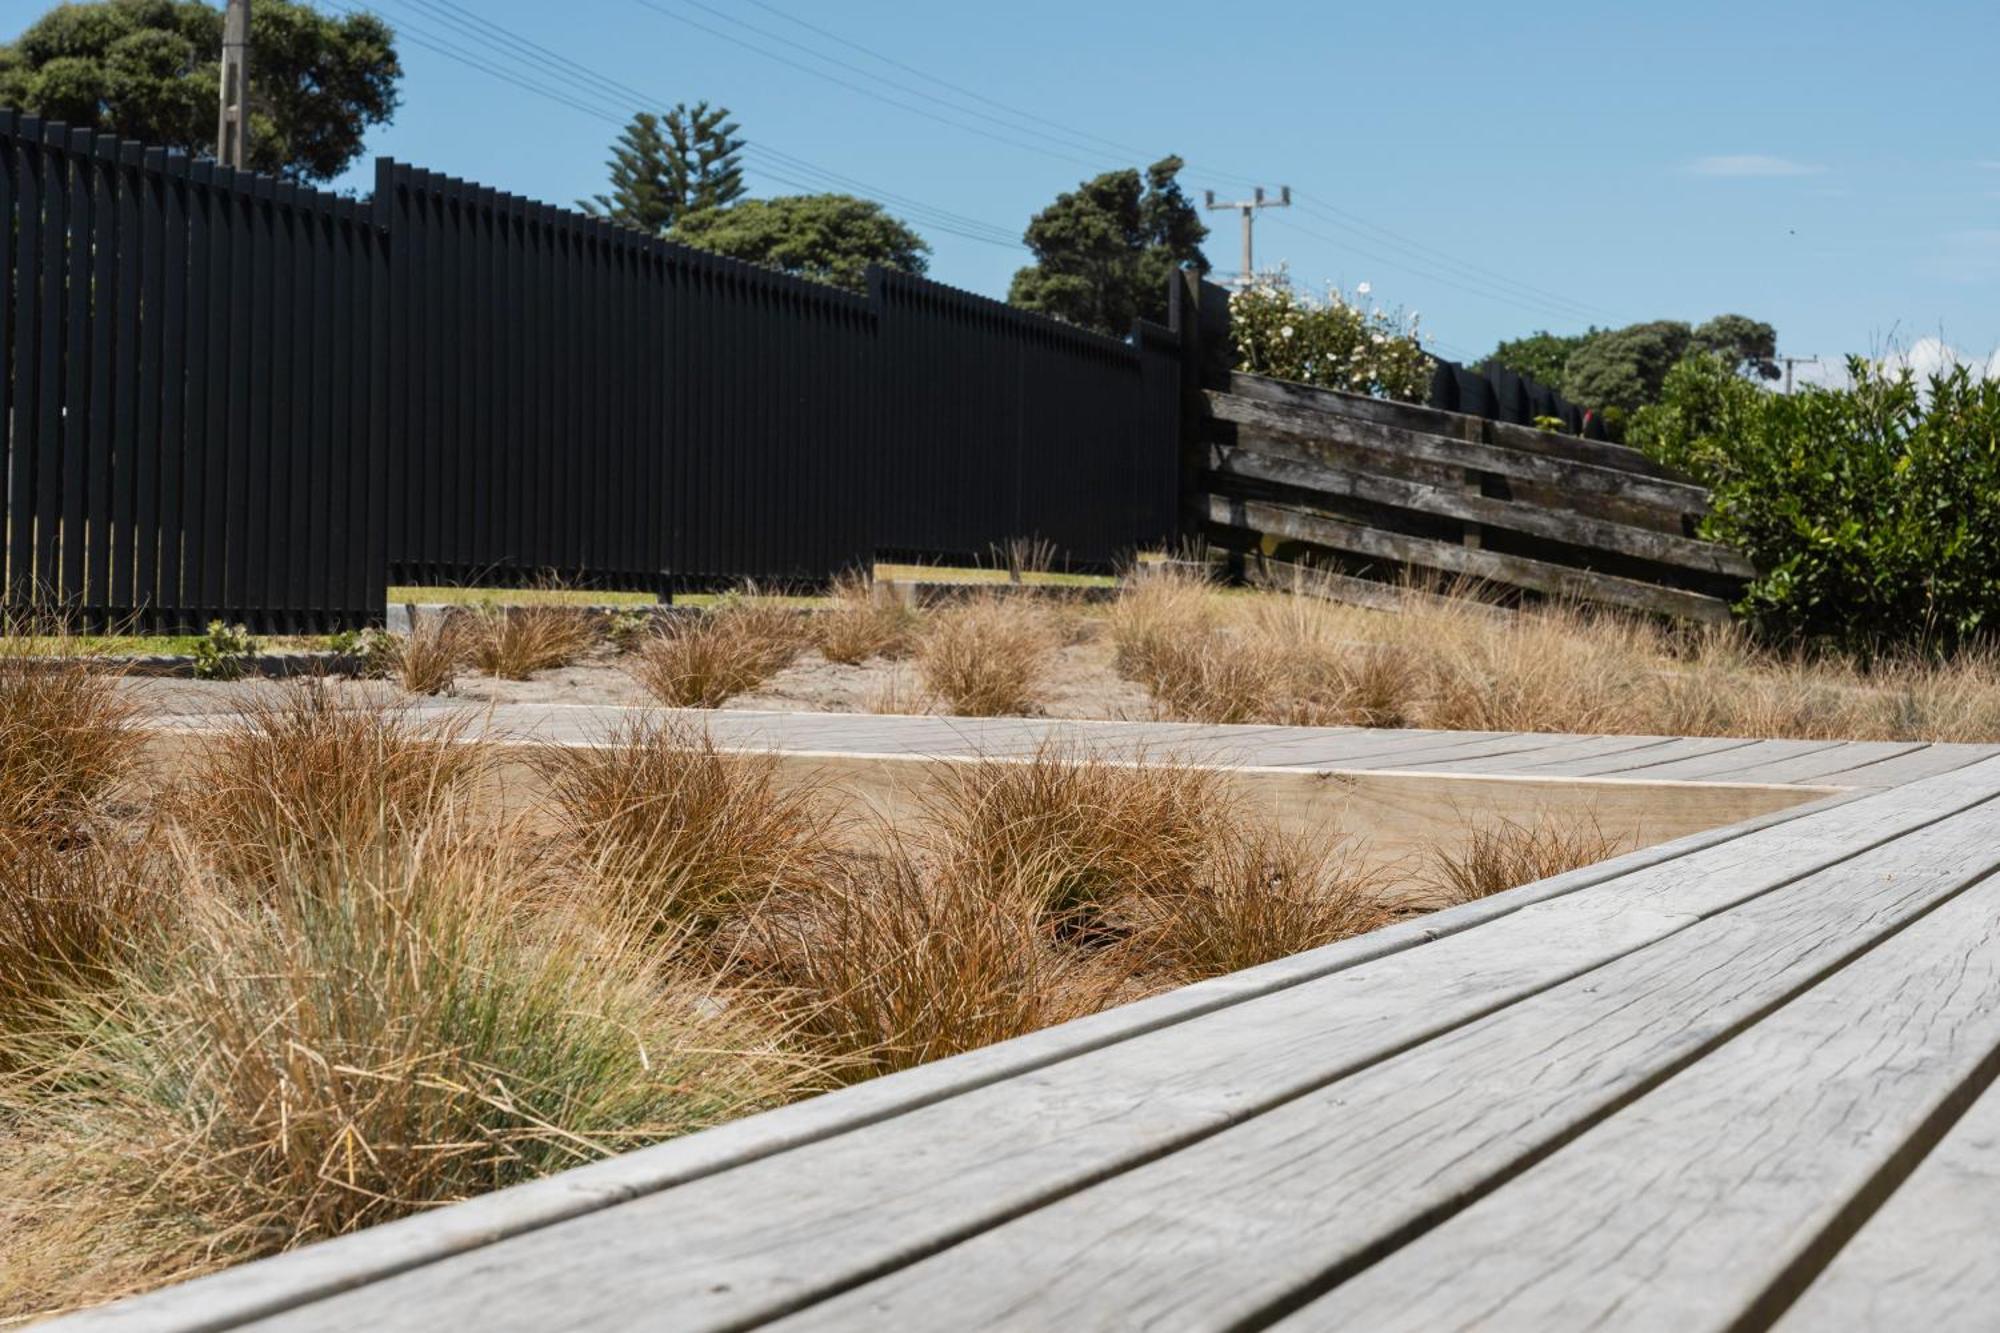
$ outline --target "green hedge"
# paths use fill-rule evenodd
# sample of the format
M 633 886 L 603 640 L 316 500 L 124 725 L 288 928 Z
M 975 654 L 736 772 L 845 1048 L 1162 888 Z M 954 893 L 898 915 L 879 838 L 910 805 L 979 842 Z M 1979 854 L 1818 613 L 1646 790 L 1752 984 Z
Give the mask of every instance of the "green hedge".
M 1819 642 L 1862 654 L 1945 651 L 1992 636 L 2000 626 L 2000 382 L 1981 380 L 1962 368 L 1919 384 L 1908 371 L 1890 373 L 1858 358 L 1849 358 L 1850 388 L 1810 388 L 1788 397 L 1761 389 L 1716 357 L 1695 356 L 1670 371 L 1659 402 L 1635 414 L 1627 437 L 1657 459 L 1691 474 L 1714 490 L 1714 508 L 1703 535 L 1744 549 L 1760 571 L 1738 609 L 1772 637 Z

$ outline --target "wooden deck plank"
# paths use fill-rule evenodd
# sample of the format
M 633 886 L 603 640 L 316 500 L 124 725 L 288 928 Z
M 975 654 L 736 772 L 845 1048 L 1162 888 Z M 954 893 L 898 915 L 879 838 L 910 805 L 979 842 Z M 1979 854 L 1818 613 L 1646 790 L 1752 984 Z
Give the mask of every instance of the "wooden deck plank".
M 1742 905 L 1175 1153 L 1075 1194 L 805 1312 L 799 1324 L 818 1328 L 905 1327 L 948 1301 L 954 1327 L 1255 1326 L 1263 1316 L 1332 1286 L 1385 1247 L 1483 1195 L 1717 1048 L 2000 865 L 2000 802 L 1989 803 Z M 1436 1312 L 1443 1328 L 1467 1312 L 1456 1307 Z
M 1490 756 L 1421 761 L 1405 765 L 1412 771 L 1446 771 L 1456 773 L 1540 774 L 1547 770 L 1595 759 L 1617 756 L 1635 761 L 1641 752 L 1660 748 L 1671 743 L 1671 738 L 1658 737 L 1604 736 L 1559 737 L 1545 736 L 1541 745 L 1531 749 Z
M 1638 851 L 1524 888 L 1108 1011 L 1037 1033 L 535 1181 L 71 1317 L 62 1327 L 77 1331 L 146 1329 L 169 1333 L 208 1333 L 291 1311 L 520 1236 L 807 1145 L 824 1142 L 975 1091 L 1085 1059 L 1128 1040 L 1505 919 L 1528 907 L 1720 848 L 1785 824 L 1825 816 L 1857 799 L 1843 794 Z
M 1645 768 L 1692 757 L 1717 754 L 1756 743 L 1751 739 L 1723 737 L 1673 738 L 1668 744 L 1646 754 L 1615 755 L 1597 759 L 1580 760 L 1551 768 L 1549 772 L 1572 777 L 1622 777 L 1643 778 Z
M 1823 780 L 1834 774 L 1908 755 L 1924 748 L 1921 742 L 1843 742 L 1832 748 L 1775 759 L 1745 769 L 1734 770 L 1729 775 L 1731 781 L 1760 782 L 1813 782 Z
M 1828 785 L 1864 787 L 1886 787 L 1962 768 L 1992 755 L 1996 751 L 1993 745 L 1953 743 L 1934 743 L 1908 754 L 1859 766 L 1827 777 Z
M 1986 879 L 1894 936 L 1578 1139 L 1276 1327 L 1424 1330 L 1475 1323 L 1482 1329 L 1759 1327 L 1793 1297 L 1822 1245 L 1838 1241 L 1850 1209 L 1870 1209 L 2000 1067 L 2000 879 Z M 1440 1284 L 1443 1264 L 1463 1279 Z
M 1737 774 L 1774 762 L 1796 760 L 1805 756 L 1831 750 L 1850 743 L 1833 741 L 1757 740 L 1744 745 L 1721 749 L 1675 761 L 1658 761 L 1635 765 L 1619 772 L 1617 776 L 1649 780 L 1702 781 L 1735 781 Z
M 2000 1265 L 1994 1262 L 1995 1239 L 2000 1237 L 2000 1083 L 1992 1084 L 1879 1209 L 1841 1249 L 1775 1326 L 1784 1333 L 1879 1329 L 1880 1333 L 1987 1333 L 2000 1307 Z
M 1095 1051 L 1091 1059 L 1046 1068 L 906 1113 L 886 1131 L 843 1135 L 496 1245 L 301 1311 L 274 1328 L 356 1327 L 384 1319 L 510 1328 L 618 1317 L 621 1310 L 672 1308 L 690 1326 L 765 1317 L 951 1242 L 1115 1171 L 1137 1165 L 1691 926 L 1695 922 L 1876 846 L 1994 793 L 2000 764 L 1821 811 L 1526 907 L 1459 935 L 1205 1014 Z

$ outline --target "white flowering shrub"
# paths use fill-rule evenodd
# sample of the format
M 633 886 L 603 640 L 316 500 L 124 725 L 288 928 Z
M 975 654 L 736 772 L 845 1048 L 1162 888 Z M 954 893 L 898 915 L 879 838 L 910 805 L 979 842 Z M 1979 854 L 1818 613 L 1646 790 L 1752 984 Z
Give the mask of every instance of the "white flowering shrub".
M 1353 301 L 1331 284 L 1323 301 L 1295 290 L 1284 273 L 1262 279 L 1230 296 L 1231 327 L 1238 369 L 1250 373 L 1351 392 L 1412 402 L 1425 401 L 1434 364 L 1419 343 L 1417 314 L 1364 306 L 1372 290 L 1366 282 L 1356 285 Z

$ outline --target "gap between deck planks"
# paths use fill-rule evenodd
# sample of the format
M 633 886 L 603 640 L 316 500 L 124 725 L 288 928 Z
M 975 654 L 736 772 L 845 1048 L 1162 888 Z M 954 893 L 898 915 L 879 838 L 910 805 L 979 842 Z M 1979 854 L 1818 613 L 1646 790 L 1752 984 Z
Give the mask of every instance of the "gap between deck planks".
M 63 1328 L 198 1333 L 240 1327 L 507 1240 L 816 1143 L 898 1121 L 903 1116 L 1016 1078 L 1084 1060 L 1119 1043 L 1445 939 L 1635 871 L 1660 867 L 1782 825 L 1839 809 L 1858 798 L 1844 794 L 1618 858 L 1425 918 L 1155 997 L 1017 1039 L 547 1178 L 69 1318 Z
M 673 1309 L 677 1327 L 733 1326 L 799 1308 L 937 1253 L 1019 1217 L 1032 1226 L 1036 1210 L 1214 1137 L 1462 1028 L 1565 986 L 1813 875 L 1867 859 L 1873 851 L 1991 798 L 1995 766 L 1983 773 L 1943 778 L 1793 819 L 1523 909 L 1456 936 L 1122 1041 L 1094 1053 L 904 1113 L 884 1132 L 844 1134 L 390 1279 L 273 1322 L 272 1328 L 350 1327 L 388 1319 L 523 1328 L 549 1323 L 607 1326 L 640 1310 Z

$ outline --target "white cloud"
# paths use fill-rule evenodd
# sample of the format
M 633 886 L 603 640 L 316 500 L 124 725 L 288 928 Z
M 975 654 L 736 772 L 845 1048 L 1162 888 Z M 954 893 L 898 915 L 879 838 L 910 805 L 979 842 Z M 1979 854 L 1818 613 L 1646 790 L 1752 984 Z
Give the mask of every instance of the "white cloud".
M 1713 177 L 1748 178 L 1792 177 L 1819 174 L 1827 170 L 1824 166 L 1799 162 L 1788 158 L 1761 154 L 1739 154 L 1697 157 L 1686 169 L 1693 174 Z
M 1882 365 L 1891 372 L 1908 369 L 1921 381 L 1961 365 L 1970 369 L 1976 377 L 2000 380 L 2000 347 L 1987 355 L 1966 353 L 1937 337 L 1924 337 L 1882 358 Z

